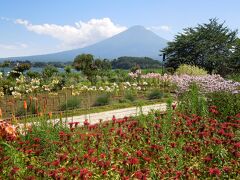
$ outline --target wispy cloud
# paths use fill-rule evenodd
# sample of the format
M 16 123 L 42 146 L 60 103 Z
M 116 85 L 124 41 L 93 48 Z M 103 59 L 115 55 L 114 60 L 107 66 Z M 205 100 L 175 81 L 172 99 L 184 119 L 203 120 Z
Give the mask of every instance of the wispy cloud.
M 167 25 L 161 25 L 159 26 L 154 26 L 148 27 L 149 30 L 156 31 L 160 31 L 171 32 L 171 27 Z
M 0 44 L 0 48 L 2 49 L 9 50 L 13 50 L 24 49 L 28 47 L 28 45 L 24 43 L 16 43 L 12 44 Z
M 11 21 L 11 19 L 6 17 L 0 17 L 0 20 L 5 21 Z
M 113 23 L 110 18 L 103 18 L 101 19 L 92 19 L 86 22 L 81 21 L 77 22 L 73 25 L 68 25 L 46 24 L 33 24 L 28 21 L 29 20 L 17 19 L 16 18 L 15 23 L 24 26 L 27 30 L 41 35 L 45 35 L 50 36 L 61 41 L 62 42 L 61 46 L 67 48 L 84 47 L 88 45 L 93 44 L 97 42 L 117 34 L 127 29 L 125 26 L 121 26 Z

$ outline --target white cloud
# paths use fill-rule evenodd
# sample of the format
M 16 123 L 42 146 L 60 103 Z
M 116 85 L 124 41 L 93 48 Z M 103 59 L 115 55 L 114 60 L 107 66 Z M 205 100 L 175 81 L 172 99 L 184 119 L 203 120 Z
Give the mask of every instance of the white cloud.
M 26 20 L 20 19 L 15 20 L 16 25 L 17 24 L 22 25 L 27 28 L 28 31 L 34 32 L 38 34 L 51 36 L 52 37 L 61 41 L 62 42 L 61 46 L 65 48 L 69 48 L 84 47 L 88 45 L 93 44 L 97 42 L 117 34 L 127 29 L 126 27 L 114 24 L 109 18 L 104 18 L 102 19 L 92 19 L 87 22 L 80 21 L 75 23 L 75 25 L 65 25 L 47 24 L 43 24 L 35 25 Z
M 171 27 L 167 25 L 162 25 L 160 26 L 152 26 L 147 29 L 155 31 L 160 31 L 171 32 Z
M 9 50 L 13 50 L 24 49 L 28 47 L 28 45 L 24 43 L 17 43 L 13 44 L 0 44 L 0 48 L 2 49 Z

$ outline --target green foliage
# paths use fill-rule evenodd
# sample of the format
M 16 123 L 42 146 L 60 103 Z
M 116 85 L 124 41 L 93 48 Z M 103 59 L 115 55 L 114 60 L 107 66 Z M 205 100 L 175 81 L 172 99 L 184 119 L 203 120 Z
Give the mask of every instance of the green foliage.
M 228 74 L 227 78 L 234 81 L 239 82 L 240 82 L 240 73 L 234 73 L 229 75 Z
M 238 38 L 236 42 L 236 44 L 237 45 L 233 46 L 233 55 L 232 55 L 227 63 L 228 67 L 228 72 L 230 72 L 232 74 L 239 74 L 240 72 L 240 39 Z
M 112 68 L 115 69 L 130 69 L 135 66 L 137 65 L 142 69 L 146 69 L 151 68 L 155 69 L 156 68 L 160 68 L 161 66 L 161 65 L 160 61 L 154 60 L 148 57 L 131 57 L 126 56 L 122 57 L 117 58 L 119 59 L 114 59 L 112 62 Z
M 229 92 L 216 92 L 208 94 L 208 102 L 209 106 L 213 105 L 217 107 L 217 111 L 218 110 L 220 114 L 219 114 L 222 118 L 229 116 L 233 116 L 239 113 L 240 111 L 240 94 L 233 94 Z
M 161 99 L 163 96 L 164 95 L 163 92 L 158 89 L 155 89 L 151 91 L 148 95 L 148 99 L 150 100 L 157 99 Z
M 124 95 L 125 99 L 126 99 L 132 102 L 136 100 L 136 98 L 135 94 L 132 93 L 134 92 L 128 91 L 125 93 L 125 97 Z
M 128 71 L 120 69 L 116 69 L 116 70 L 111 71 L 111 73 L 109 77 L 109 81 L 111 82 L 115 82 L 117 83 L 122 82 L 131 81 L 131 79 L 129 75 L 128 76 Z
M 32 78 L 40 78 L 41 76 L 42 75 L 38 72 L 32 71 L 30 70 L 26 72 L 27 77 Z
M 178 108 L 178 110 L 186 114 L 195 114 L 200 116 L 204 116 L 208 115 L 208 106 L 206 98 L 199 90 L 199 88 L 196 84 L 192 84 L 189 89 L 189 91 L 187 91 L 183 94 L 180 96 L 177 108 Z
M 29 70 L 31 68 L 31 64 L 29 63 L 19 63 L 21 64 L 17 64 L 13 69 L 14 70 L 18 72 L 24 73 L 22 72 Z
M 175 74 L 179 75 L 183 75 L 184 74 L 197 76 L 202 75 L 207 75 L 207 71 L 206 71 L 203 69 L 193 65 L 191 65 L 183 64 L 179 66 L 176 70 Z
M 108 105 L 110 102 L 110 98 L 109 94 L 103 94 L 99 96 L 98 96 L 94 104 L 94 106 L 101 106 Z
M 233 47 L 236 47 L 237 39 L 237 31 L 232 31 L 222 23 L 218 23 L 218 19 L 210 19 L 210 23 L 199 25 L 197 27 L 184 29 L 184 32 L 176 36 L 174 42 L 169 42 L 167 47 L 162 51 L 167 54 L 168 60 L 166 63 L 166 67 L 172 67 L 176 69 L 182 64 L 196 65 L 207 70 L 209 73 L 215 72 L 219 73 L 223 75 L 228 72 L 229 67 L 228 62 L 229 58 L 233 55 Z
M 64 67 L 65 72 L 68 74 L 70 74 L 72 69 L 73 68 L 69 65 L 68 65 Z
M 46 79 L 53 77 L 53 76 L 58 74 L 59 72 L 57 68 L 51 65 L 46 66 L 43 70 L 42 73 L 43 78 L 47 78 Z
M 175 70 L 174 69 L 173 67 L 168 67 L 165 69 L 167 74 L 173 75 Z
M 81 107 L 81 102 L 78 98 L 74 97 L 72 97 L 68 99 L 67 102 L 62 104 L 60 109 L 61 111 L 70 110 L 77 109 Z
M 111 68 L 111 65 L 109 61 L 105 59 L 106 60 L 99 60 L 101 59 L 94 60 L 94 59 L 93 55 L 89 54 L 80 54 L 82 55 L 78 55 L 74 60 L 74 62 L 73 64 L 76 70 L 80 71 L 86 76 L 89 81 L 95 84 L 97 79 L 96 78 L 97 75 L 101 75 L 102 76 L 106 74 Z

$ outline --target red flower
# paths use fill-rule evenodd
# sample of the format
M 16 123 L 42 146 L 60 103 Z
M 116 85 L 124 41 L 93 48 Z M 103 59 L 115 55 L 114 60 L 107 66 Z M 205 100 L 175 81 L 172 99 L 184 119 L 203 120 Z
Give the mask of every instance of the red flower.
M 100 158 L 104 159 L 105 157 L 106 159 L 106 154 L 105 153 L 101 153 L 100 156 Z
M 52 162 L 51 165 L 55 166 L 59 166 L 60 165 L 60 161 L 58 160 L 56 160 Z
M 128 159 L 128 163 L 132 165 L 140 164 L 139 163 L 139 159 L 134 157 L 129 157 Z
M 234 148 L 240 148 L 240 142 L 238 142 L 234 144 Z
M 85 119 L 84 124 L 84 126 L 89 126 L 90 124 L 87 119 Z
M 16 174 L 16 173 L 21 169 L 17 167 L 13 167 L 10 174 L 11 176 Z
M 105 176 L 107 173 L 106 169 L 105 171 L 102 171 L 102 175 Z
M 231 168 L 229 167 L 224 166 L 223 169 L 223 170 L 225 173 L 229 173 L 231 170 Z
M 175 110 L 176 108 L 176 104 L 172 104 L 172 109 Z
M 209 174 L 212 175 L 220 176 L 221 175 L 221 171 L 217 168 L 209 168 Z
M 211 155 L 209 155 L 203 158 L 203 159 L 205 163 L 209 163 L 212 159 Z
M 141 157 L 143 154 L 141 150 L 137 150 L 139 151 L 136 151 L 137 156 Z
M 141 171 L 137 171 L 134 173 L 134 177 L 136 177 L 138 179 L 143 179 L 144 175 Z
M 174 148 L 178 145 L 174 142 L 171 142 L 170 145 L 173 149 Z

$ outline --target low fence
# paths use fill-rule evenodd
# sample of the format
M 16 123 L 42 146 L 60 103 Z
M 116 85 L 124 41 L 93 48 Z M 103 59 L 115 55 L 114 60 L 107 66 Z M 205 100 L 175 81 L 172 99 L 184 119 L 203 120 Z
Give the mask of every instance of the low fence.
M 65 92 L 60 92 L 56 95 L 47 94 L 47 93 L 29 95 L 21 98 L 22 99 L 16 99 L 11 96 L 6 96 L 0 100 L 0 107 L 2 111 L 2 119 L 11 120 L 13 117 L 19 120 L 28 117 L 26 118 L 36 117 L 40 115 L 48 114 L 50 112 L 53 114 L 59 114 L 64 112 L 65 114 L 68 113 L 70 114 L 75 111 L 86 111 L 91 110 L 98 96 L 106 93 L 92 92 L 83 92 L 79 95 L 73 96 L 71 91 L 63 91 Z M 80 106 L 73 110 L 67 110 L 69 105 L 69 101 L 71 98 L 80 102 Z M 109 93 L 111 101 L 119 101 L 124 95 L 123 91 L 119 93 Z M 142 91 L 137 93 L 136 98 L 144 98 L 146 92 Z M 27 103 L 27 110 L 25 110 L 23 106 L 25 100 Z

